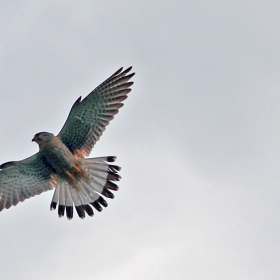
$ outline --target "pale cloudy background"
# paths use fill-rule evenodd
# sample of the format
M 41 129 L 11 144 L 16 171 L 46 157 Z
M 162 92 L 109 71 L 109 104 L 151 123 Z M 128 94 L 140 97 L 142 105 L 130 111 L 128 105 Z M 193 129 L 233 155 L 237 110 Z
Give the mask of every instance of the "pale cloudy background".
M 0 279 L 69 279 L 132 280 L 177 279 L 208 280 L 263 280 L 280 279 L 280 161 L 280 1 L 162 1 L 104 1 L 0 1 L 0 110 L 1 114 L 0 161 L 19 160 L 37 152 L 38 146 L 30 141 L 34 134 L 42 130 L 58 133 L 73 103 L 80 95 L 84 96 L 121 66 L 133 66 L 136 73 L 134 86 L 129 98 L 94 149 L 91 156 L 118 155 L 117 163 L 122 166 L 120 189 L 115 198 L 104 211 L 84 220 L 76 217 L 71 222 L 65 218 L 59 219 L 56 212 L 48 211 L 52 192 L 45 193 L 0 213 Z

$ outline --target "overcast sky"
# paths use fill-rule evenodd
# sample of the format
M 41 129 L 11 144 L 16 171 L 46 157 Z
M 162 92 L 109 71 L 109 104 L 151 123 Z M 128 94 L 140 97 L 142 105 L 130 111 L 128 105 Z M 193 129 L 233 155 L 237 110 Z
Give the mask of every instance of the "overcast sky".
M 280 5 L 279 1 L 188 1 L 143 0 L 139 1 L 104 1 L 0 1 L 0 112 L 1 119 L 0 148 L 0 162 L 23 159 L 37 152 L 38 146 L 30 141 L 36 133 L 42 131 L 59 133 L 73 103 L 80 95 L 85 96 L 119 68 L 132 66 L 135 73 L 133 89 L 120 112 L 110 124 L 91 154 L 93 156 L 118 155 L 117 164 L 122 167 L 120 189 L 104 211 L 81 221 L 76 214 L 73 220 L 59 219 L 56 212 L 48 211 L 53 191 L 41 194 L 0 213 L 0 279 L 47 279 L 150 280 L 161 279 L 222 280 L 280 280 L 280 160 Z

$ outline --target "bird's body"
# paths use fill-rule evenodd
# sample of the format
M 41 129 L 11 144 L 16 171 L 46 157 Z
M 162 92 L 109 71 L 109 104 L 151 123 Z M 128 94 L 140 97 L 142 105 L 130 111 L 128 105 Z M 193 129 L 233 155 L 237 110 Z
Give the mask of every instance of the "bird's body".
M 86 158 L 102 134 L 109 122 L 123 105 L 121 102 L 127 98 L 127 94 L 131 91 L 130 87 L 133 83 L 128 81 L 134 74 L 127 74 L 131 69 L 131 67 L 124 71 L 120 69 L 94 90 L 84 99 L 79 98 L 74 104 L 62 129 L 57 136 L 48 132 L 37 133 L 32 140 L 39 144 L 39 152 L 25 160 L 8 162 L 0 165 L 0 188 L 0 211 L 28 198 L 56 187 L 51 204 L 51 209 L 55 209 L 58 204 L 58 215 L 63 217 L 66 209 L 66 215 L 70 220 L 73 216 L 73 203 L 80 218 L 84 218 L 86 212 L 89 216 L 93 215 L 92 205 L 98 212 L 102 210 L 102 206 L 106 207 L 107 203 L 101 195 L 110 198 L 115 198 L 111 190 L 118 191 L 118 186 L 112 181 L 117 181 L 121 178 L 118 174 L 120 167 L 110 164 L 117 158 L 112 156 L 96 158 Z
M 68 148 L 61 140 L 59 137 L 55 136 L 51 133 L 46 132 L 42 132 L 36 134 L 32 140 L 38 143 L 40 152 L 42 156 L 46 161 L 53 169 L 53 175 L 58 175 L 62 179 L 66 180 L 68 183 L 70 185 L 78 190 L 80 189 L 78 182 L 78 180 L 84 180 L 89 183 L 89 178 L 87 174 L 81 166 L 80 160 L 75 157 Z

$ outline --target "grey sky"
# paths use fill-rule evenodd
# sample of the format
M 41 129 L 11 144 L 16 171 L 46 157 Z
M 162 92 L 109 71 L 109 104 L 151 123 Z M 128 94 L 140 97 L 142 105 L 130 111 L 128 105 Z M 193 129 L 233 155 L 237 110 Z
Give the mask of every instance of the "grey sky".
M 275 1 L 54 1 L 2 1 L 0 5 L 0 94 L 1 129 L 0 140 L 0 162 L 23 159 L 39 150 L 31 140 L 35 133 L 42 131 L 59 132 L 73 103 L 80 95 L 84 96 L 121 66 L 127 67 L 131 65 L 136 73 L 133 89 L 120 112 L 111 123 L 90 156 L 118 155 L 117 163 L 122 167 L 120 189 L 107 208 L 93 217 L 80 220 L 76 215 L 73 220 L 57 219 L 57 213 L 48 211 L 52 192 L 45 193 L 0 213 L 0 273 L 2 279 L 80 279 L 117 280 L 130 279 L 255 280 L 280 279 L 280 205 L 280 161 L 280 35 L 280 3 Z

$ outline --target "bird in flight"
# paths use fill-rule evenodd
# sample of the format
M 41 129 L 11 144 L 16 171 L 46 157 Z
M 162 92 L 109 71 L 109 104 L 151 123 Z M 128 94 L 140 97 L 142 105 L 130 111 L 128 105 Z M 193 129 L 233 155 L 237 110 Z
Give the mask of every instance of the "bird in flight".
M 104 198 L 114 198 L 112 191 L 117 191 L 118 187 L 114 182 L 120 180 L 120 167 L 111 163 L 115 161 L 116 156 L 109 156 L 94 158 L 87 158 L 95 144 L 99 139 L 106 127 L 118 112 L 131 89 L 133 82 L 128 82 L 136 73 L 130 73 L 132 66 L 125 70 L 121 68 L 96 88 L 83 99 L 79 97 L 72 107 L 65 123 L 58 135 L 47 132 L 36 133 L 33 139 L 39 146 L 39 152 L 23 160 L 6 162 L 0 165 L 0 212 L 29 198 L 55 188 L 54 194 L 50 206 L 50 210 L 58 209 L 58 217 L 66 215 L 68 219 L 73 219 L 73 204 L 80 219 L 85 217 L 85 213 L 93 217 L 93 208 L 100 212 L 108 204 Z

